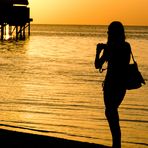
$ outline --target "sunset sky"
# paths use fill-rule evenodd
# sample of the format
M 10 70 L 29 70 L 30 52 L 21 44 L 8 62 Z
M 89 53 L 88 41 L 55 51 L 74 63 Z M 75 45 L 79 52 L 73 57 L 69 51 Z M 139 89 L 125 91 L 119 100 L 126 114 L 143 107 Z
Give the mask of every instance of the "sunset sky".
M 29 0 L 29 5 L 31 9 L 31 16 L 34 20 L 33 23 L 42 24 L 98 24 L 96 25 L 104 24 L 108 24 L 112 21 L 114 20 L 118 20 L 125 24 L 126 25 L 141 25 L 148 26 L 148 0 Z

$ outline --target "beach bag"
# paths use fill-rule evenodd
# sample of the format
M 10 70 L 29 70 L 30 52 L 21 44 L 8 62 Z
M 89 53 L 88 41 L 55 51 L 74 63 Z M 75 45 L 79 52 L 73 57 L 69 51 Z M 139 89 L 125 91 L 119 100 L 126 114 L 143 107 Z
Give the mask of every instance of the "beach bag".
M 141 87 L 141 86 L 145 84 L 144 78 L 143 77 L 138 68 L 137 62 L 136 62 L 132 53 L 132 52 L 131 50 L 131 54 L 133 62 L 132 64 L 129 64 L 127 74 L 126 89 L 128 90 L 137 89 Z

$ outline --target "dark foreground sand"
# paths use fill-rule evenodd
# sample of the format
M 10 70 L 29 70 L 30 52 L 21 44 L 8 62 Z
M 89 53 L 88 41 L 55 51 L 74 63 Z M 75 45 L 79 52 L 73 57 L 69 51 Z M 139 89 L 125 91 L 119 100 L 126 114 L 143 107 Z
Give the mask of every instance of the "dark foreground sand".
M 73 148 L 71 147 L 79 148 L 77 147 L 86 148 L 109 148 L 109 147 L 101 145 L 89 143 L 84 142 L 80 142 L 76 141 L 63 139 L 61 138 L 57 138 L 45 136 L 38 135 L 25 133 L 18 132 L 6 130 L 0 129 L 0 148 L 7 148 L 5 147 L 12 148 L 35 148 L 39 147 L 44 148 L 61 148 L 59 147 L 66 148 Z

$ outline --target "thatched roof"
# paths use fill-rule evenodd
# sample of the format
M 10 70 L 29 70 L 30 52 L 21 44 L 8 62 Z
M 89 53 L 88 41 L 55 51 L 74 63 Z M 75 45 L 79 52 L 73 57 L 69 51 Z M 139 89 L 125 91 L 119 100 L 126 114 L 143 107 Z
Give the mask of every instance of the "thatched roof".
M 29 5 L 28 0 L 0 0 L 0 4 L 8 5 L 9 4 L 15 4 L 28 5 L 28 3 Z
M 28 5 L 28 3 L 29 5 L 28 0 L 11 0 L 13 4 L 19 4 Z

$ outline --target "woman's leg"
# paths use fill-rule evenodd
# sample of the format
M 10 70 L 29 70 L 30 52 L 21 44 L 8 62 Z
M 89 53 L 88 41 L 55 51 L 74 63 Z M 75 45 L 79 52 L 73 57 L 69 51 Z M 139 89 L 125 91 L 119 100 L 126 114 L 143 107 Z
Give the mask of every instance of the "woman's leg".
M 105 111 L 106 116 L 108 121 L 112 136 L 113 146 L 113 148 L 121 148 L 121 132 L 120 128 L 119 119 L 118 110 L 116 109 L 108 109 L 108 107 Z
M 119 120 L 118 108 L 122 101 L 125 95 L 126 91 L 127 90 L 120 90 L 120 91 L 116 89 L 116 91 L 114 90 L 110 90 L 110 89 L 108 90 L 104 90 L 104 99 L 106 108 L 105 113 L 106 116 L 108 121 L 112 136 L 113 146 L 115 148 L 121 148 L 121 131 L 120 127 Z

